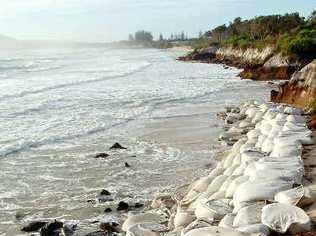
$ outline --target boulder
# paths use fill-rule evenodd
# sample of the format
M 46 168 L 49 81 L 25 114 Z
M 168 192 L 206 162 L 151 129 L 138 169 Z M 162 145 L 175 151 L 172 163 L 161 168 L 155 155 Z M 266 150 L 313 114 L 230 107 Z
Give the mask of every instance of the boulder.
M 129 208 L 129 204 L 123 201 L 120 201 L 117 208 L 117 211 L 127 211 Z
M 32 222 L 22 228 L 21 231 L 26 232 L 31 232 L 38 231 L 49 222 L 45 221 L 34 221 L 36 222 Z
M 110 150 L 117 149 L 123 149 L 124 150 L 128 148 L 122 146 L 121 144 L 117 143 L 113 144 L 110 148 Z

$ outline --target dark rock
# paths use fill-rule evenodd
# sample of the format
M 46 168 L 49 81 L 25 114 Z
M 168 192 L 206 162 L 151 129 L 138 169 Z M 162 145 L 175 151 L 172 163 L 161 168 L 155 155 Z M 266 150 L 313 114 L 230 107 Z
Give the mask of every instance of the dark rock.
M 114 222 L 105 222 L 100 224 L 100 229 L 108 233 L 109 233 L 110 236 L 112 232 L 117 233 L 120 231 L 116 228 L 118 225 L 118 224 Z
M 44 227 L 42 227 L 40 232 L 41 236 L 56 236 L 54 235 L 58 236 L 60 232 L 60 231 L 63 227 L 63 223 L 55 220 L 54 222 L 46 224 Z
M 124 147 L 120 144 L 118 143 L 117 143 L 116 143 L 110 147 L 110 150 L 115 149 L 128 149 Z
M 87 200 L 88 203 L 96 204 L 96 201 L 92 199 Z
M 115 200 L 112 197 L 110 192 L 104 189 L 103 189 L 99 195 L 97 196 L 97 200 L 100 204 L 101 203 L 112 201 Z
M 125 162 L 125 166 L 126 168 L 130 168 L 131 166 L 130 167 L 129 163 Z
M 109 157 L 109 154 L 105 153 L 100 153 L 96 155 L 95 158 L 97 159 L 101 158 L 105 158 Z
M 104 195 L 108 196 L 112 194 L 107 190 L 103 189 L 100 194 L 100 195 L 104 196 Z
M 107 208 L 103 211 L 106 213 L 112 212 L 112 209 L 111 208 Z
M 142 203 L 135 203 L 134 207 L 136 208 L 140 208 L 144 207 L 144 204 Z
M 78 222 L 73 221 L 71 222 L 65 222 L 63 226 L 63 231 L 65 235 L 65 236 L 69 236 L 73 235 L 75 231 L 76 231 L 78 226 Z
M 26 226 L 21 229 L 21 231 L 26 232 L 32 232 L 40 230 L 43 226 L 44 226 L 49 222 L 41 221 L 35 221 L 37 222 L 32 222 L 30 223 Z
M 127 211 L 129 208 L 129 204 L 125 202 L 121 201 L 122 202 L 119 202 L 117 209 L 119 211 Z
M 107 232 L 103 231 L 94 231 L 96 232 L 92 232 L 85 235 L 86 236 L 108 236 Z

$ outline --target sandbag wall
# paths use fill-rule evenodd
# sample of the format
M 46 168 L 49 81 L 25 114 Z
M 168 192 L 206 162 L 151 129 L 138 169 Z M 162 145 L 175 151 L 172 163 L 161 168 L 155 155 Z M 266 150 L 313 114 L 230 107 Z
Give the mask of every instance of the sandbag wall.
M 280 233 L 295 233 L 311 230 L 311 220 L 301 208 L 314 202 L 314 197 L 310 188 L 303 185 L 304 165 L 302 159 L 303 145 L 313 144 L 312 132 L 306 127 L 306 119 L 303 115 L 303 110 L 283 105 L 278 105 L 270 103 L 262 104 L 255 102 L 246 102 L 240 106 L 228 108 L 224 115 L 227 129 L 218 139 L 232 146 L 230 150 L 207 176 L 202 178 L 191 184 L 185 197 L 177 202 L 174 214 L 170 217 L 168 229 L 162 230 L 157 230 L 163 223 L 153 220 L 149 220 L 144 217 L 140 220 L 124 225 L 128 235 L 179 235 L 183 236 L 224 235 L 268 235 L 274 231 Z M 131 215 L 127 222 L 136 217 Z

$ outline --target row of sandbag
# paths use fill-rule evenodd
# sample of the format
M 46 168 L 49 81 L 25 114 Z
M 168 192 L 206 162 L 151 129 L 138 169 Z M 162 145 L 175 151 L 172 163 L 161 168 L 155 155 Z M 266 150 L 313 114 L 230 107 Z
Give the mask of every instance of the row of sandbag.
M 312 144 L 311 133 L 306 126 L 306 121 L 299 109 L 283 106 L 275 106 L 271 104 L 264 104 L 260 105 L 248 103 L 241 106 L 239 114 L 235 113 L 238 123 L 227 131 L 254 127 L 246 136 L 235 143 L 229 155 L 206 177 L 200 179 L 193 185 L 186 196 L 179 205 L 174 223 L 176 230 L 184 227 L 194 219 L 206 219 L 212 223 L 219 221 L 220 226 L 228 228 L 236 228 L 248 232 L 268 235 L 271 229 L 280 232 L 286 232 L 293 224 L 292 220 L 299 221 L 304 229 L 308 229 L 310 225 L 309 219 L 303 211 L 296 207 L 292 206 L 286 202 L 285 206 L 280 203 L 266 205 L 266 200 L 273 201 L 275 196 L 285 195 L 282 191 L 291 190 L 295 184 L 301 184 L 304 170 L 301 158 L 302 144 Z M 284 219 L 276 224 L 273 214 L 282 213 L 282 209 L 287 209 L 281 214 Z M 245 115 L 246 119 L 241 122 L 239 118 Z M 272 225 L 278 225 L 278 230 Z M 298 192 L 296 188 L 292 190 Z
M 195 236 L 206 235 L 244 235 L 240 232 L 256 235 L 268 235 L 272 230 L 279 232 L 308 230 L 310 226 L 310 221 L 303 210 L 295 206 L 298 202 L 313 203 L 313 196 L 305 187 L 292 188 L 296 184 L 301 184 L 304 171 L 301 155 L 302 151 L 302 144 L 312 144 L 311 133 L 306 126 L 306 119 L 300 115 L 302 110 L 285 106 L 276 106 L 272 104 L 260 104 L 253 102 L 248 102 L 234 109 L 227 115 L 226 123 L 233 124 L 221 138 L 236 142 L 226 156 L 208 176 L 201 178 L 191 185 L 185 197 L 179 202 L 175 215 L 169 219 L 169 230 L 174 229 L 169 235 Z M 161 235 L 163 226 L 160 220 L 162 216 L 154 212 L 135 215 L 130 215 L 123 226 L 128 235 L 138 236 L 143 235 Z M 268 205 L 267 201 L 276 202 Z

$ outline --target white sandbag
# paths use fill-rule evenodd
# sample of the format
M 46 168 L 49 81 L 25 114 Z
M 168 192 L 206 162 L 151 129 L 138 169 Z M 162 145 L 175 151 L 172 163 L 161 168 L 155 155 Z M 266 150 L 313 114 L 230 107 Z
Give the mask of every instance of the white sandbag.
M 264 142 L 262 144 L 261 150 L 266 153 L 271 153 L 273 149 L 274 145 L 274 140 L 268 137 L 269 138 L 266 138 Z
M 210 226 L 212 227 L 206 227 L 192 230 L 185 234 L 184 236 L 249 236 L 249 234 L 247 234 L 231 229 L 214 226 Z
M 267 181 L 271 181 L 277 179 L 288 181 L 299 184 L 301 184 L 304 172 L 303 168 L 298 170 L 294 169 L 290 169 L 290 170 L 282 168 L 270 168 L 272 169 L 261 170 L 257 170 L 249 175 L 249 181 L 263 180 Z
M 224 172 L 223 174 L 226 176 L 231 176 L 234 171 L 238 166 L 239 165 L 232 165 L 232 166 L 227 168 Z
M 256 142 L 257 144 L 258 138 L 250 138 L 252 139 L 248 139 L 248 141 L 244 144 L 246 145 L 250 145 L 254 147 L 255 147 Z
M 275 138 L 277 135 L 278 137 L 278 135 L 283 128 L 283 126 L 275 125 L 273 125 L 271 130 L 268 136 L 266 137 L 271 138 Z
M 125 231 L 126 231 L 133 226 L 137 224 L 158 224 L 162 223 L 166 221 L 166 217 L 161 215 L 161 214 L 152 213 L 146 212 L 148 213 L 142 213 L 135 215 L 130 212 L 129 211 L 127 219 L 125 221 L 122 226 L 122 230 Z
M 294 123 L 299 123 L 306 124 L 307 122 L 306 118 L 304 116 L 298 115 L 288 115 L 286 120 L 289 122 Z
M 261 135 L 261 129 L 260 131 L 262 123 L 266 120 L 262 120 L 260 121 L 256 124 L 255 125 L 254 131 L 255 130 L 260 132 Z
M 209 200 L 216 200 L 223 199 L 225 196 L 226 191 L 222 190 L 220 190 L 212 194 L 209 198 Z
M 268 122 L 264 122 L 263 124 L 262 122 L 262 126 L 261 124 L 260 130 L 262 134 L 267 136 L 267 134 L 268 136 L 271 129 L 272 129 L 272 125 L 269 123 Z
M 309 131 L 309 130 L 306 124 L 304 123 L 295 123 L 289 122 L 287 121 L 284 125 L 283 129 L 281 130 L 285 131 L 289 131 L 304 132 Z
M 249 107 L 245 113 L 249 118 L 253 119 L 256 115 L 256 113 L 260 110 L 258 108 L 252 107 L 250 109 Z
M 202 193 L 193 201 L 192 201 L 188 207 L 189 210 L 194 211 L 198 205 L 198 204 L 207 202 L 209 197 L 213 194 L 209 194 L 205 192 L 203 193 Z
M 220 164 L 222 163 L 218 163 L 216 167 L 210 172 L 208 176 L 209 178 L 213 178 L 213 179 L 218 176 L 222 174 L 224 174 L 222 173 L 226 170 L 222 167 L 224 166 Z
M 253 236 L 266 236 L 270 235 L 271 232 L 269 227 L 263 224 L 253 224 L 255 225 L 250 225 L 237 228 L 238 231 L 250 234 Z
M 247 143 L 243 144 L 240 148 L 240 154 L 241 154 L 246 151 L 255 149 L 255 144 L 253 143 Z
M 273 120 L 280 121 L 282 121 L 286 122 L 287 120 L 288 115 L 283 113 L 278 113 Z
M 249 177 L 247 176 L 240 176 L 238 177 L 232 181 L 226 191 L 225 197 L 228 198 L 232 198 L 234 193 L 235 193 L 235 192 L 239 185 L 247 181 L 248 181 Z
M 278 113 L 270 109 L 270 110 L 267 111 L 263 117 L 264 120 L 269 121 L 275 118 Z
M 241 155 L 239 154 L 237 154 L 234 158 L 232 165 L 233 166 L 238 166 L 234 169 L 238 168 L 238 167 L 241 163 Z
M 261 134 L 262 133 L 258 130 L 254 129 L 250 131 L 247 133 L 248 140 L 249 139 L 257 139 Z
M 225 183 L 224 181 L 222 185 L 219 190 L 220 191 L 224 191 L 226 193 L 227 190 L 232 181 L 238 177 L 236 176 L 229 176 L 225 181 Z M 225 194 L 224 195 L 225 197 Z
M 314 201 L 314 199 L 308 187 L 300 186 L 289 190 L 280 192 L 276 194 L 274 198 L 277 202 L 295 206 L 302 207 L 312 204 Z
M 201 194 L 201 193 L 196 191 L 193 189 L 191 189 L 184 197 L 181 201 L 181 206 L 188 206 L 194 202 Z
M 310 219 L 304 211 L 298 207 L 280 203 L 273 203 L 275 204 L 270 204 L 266 206 L 262 209 L 262 223 L 266 225 L 274 231 L 281 233 L 285 233 L 288 232 L 293 234 L 302 232 L 307 231 L 311 229 L 311 223 Z
M 255 124 L 262 120 L 264 115 L 264 112 L 260 111 L 259 110 L 253 118 L 251 122 L 254 124 Z
M 314 144 L 314 140 L 312 138 L 312 131 L 308 130 L 309 131 L 302 131 L 304 132 L 296 131 L 283 131 L 282 134 L 280 132 L 279 137 L 282 138 L 282 137 L 285 138 L 295 140 L 301 141 L 300 142 L 304 145 L 309 145 Z
M 255 201 L 251 201 L 249 202 L 244 202 L 234 203 L 233 205 L 234 209 L 233 210 L 233 214 L 236 214 L 236 216 L 239 211 L 241 209 L 245 207 L 253 205 L 253 204 L 257 202 Z
M 299 108 L 290 107 L 286 107 L 284 110 L 284 113 L 291 115 L 301 115 L 303 114 L 303 110 Z
M 248 181 L 239 185 L 235 192 L 233 197 L 235 205 L 241 202 L 259 201 L 264 200 L 273 200 L 275 194 L 281 191 L 287 190 L 292 188 L 293 184 L 293 182 L 277 179 L 275 180 L 262 180 Z
M 282 157 L 276 158 L 270 157 L 264 158 L 255 163 L 255 169 L 259 171 L 262 170 L 277 169 L 284 170 L 282 169 L 289 170 L 295 170 L 303 168 L 303 164 L 302 160 L 298 157 L 293 156 L 291 157 Z
M 230 199 L 221 199 L 219 200 L 211 200 L 205 203 L 200 203 L 195 210 L 195 214 L 197 218 L 202 218 L 211 219 L 220 220 L 227 214 L 232 212 L 233 208 L 229 205 Z
M 251 122 L 244 120 L 245 121 L 241 121 L 239 124 L 239 127 L 243 129 L 245 128 L 252 127 L 253 126 Z
M 261 223 L 262 208 L 266 205 L 265 204 L 264 202 L 260 202 L 252 205 L 241 208 L 238 212 L 234 220 L 233 225 L 235 227 L 239 227 L 256 224 Z
M 273 149 L 269 156 L 272 157 L 291 157 L 301 156 L 302 154 L 302 145 L 297 143 L 288 145 L 284 144 L 275 144 L 274 145 Z M 276 143 L 276 140 L 278 140 L 278 139 L 274 139 L 274 143 Z
M 258 140 L 255 146 L 257 148 L 261 148 L 263 143 L 268 136 L 266 135 L 260 135 L 258 138 Z
M 220 175 L 216 177 L 211 183 L 208 187 L 206 191 L 209 194 L 214 193 L 219 190 L 223 183 L 228 177 L 224 175 Z
M 236 155 L 235 153 L 230 153 L 226 158 L 223 163 L 223 164 L 224 169 L 228 169 L 227 168 L 232 166 L 233 161 Z
M 270 107 L 268 104 L 264 103 L 260 105 L 259 106 L 260 111 L 265 112 L 266 112 Z
M 250 150 L 243 152 L 241 155 L 241 163 L 245 165 L 247 165 L 251 163 L 259 160 L 265 156 L 263 153 L 257 151 Z
M 245 170 L 246 166 L 241 164 L 240 166 L 236 168 L 232 174 L 232 176 L 238 176 L 243 174 Z
M 232 147 L 231 152 L 236 154 L 239 153 L 240 149 L 241 146 L 246 143 L 247 139 L 246 138 L 242 138 L 238 140 Z
M 195 216 L 194 211 L 186 210 L 184 210 L 179 207 L 178 206 L 177 212 L 174 219 L 174 224 L 175 228 L 184 227 L 185 227 L 193 221 L 194 221 L 196 217 Z
M 160 236 L 160 234 L 159 232 L 168 230 L 163 225 L 153 224 L 136 224 L 127 230 L 126 235 L 127 236 Z
M 202 192 L 206 191 L 206 190 L 209 185 L 213 180 L 213 178 L 208 176 L 207 177 L 203 177 L 196 181 L 193 186 L 193 189 L 198 192 Z
M 204 218 L 202 219 L 197 219 L 191 223 L 182 230 L 181 231 L 181 235 L 179 236 L 183 236 L 190 231 L 201 228 L 208 227 L 213 226 L 211 225 L 215 222 L 214 221 L 209 219 L 204 219 Z M 165 235 L 168 236 L 169 236 L 169 234 Z M 178 234 L 176 235 L 178 236 Z
M 218 225 L 219 227 L 228 228 L 233 228 L 233 224 L 235 216 L 235 214 L 230 213 L 226 215 L 225 215 L 219 223 Z

